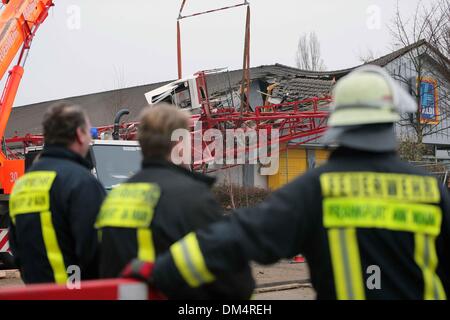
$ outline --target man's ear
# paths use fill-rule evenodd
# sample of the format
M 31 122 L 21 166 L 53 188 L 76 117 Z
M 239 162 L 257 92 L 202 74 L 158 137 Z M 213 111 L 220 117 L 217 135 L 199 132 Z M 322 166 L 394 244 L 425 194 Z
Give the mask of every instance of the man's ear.
M 84 129 L 83 129 L 80 127 L 79 126 L 76 130 L 76 141 L 81 144 L 84 142 L 84 136 L 85 134 Z

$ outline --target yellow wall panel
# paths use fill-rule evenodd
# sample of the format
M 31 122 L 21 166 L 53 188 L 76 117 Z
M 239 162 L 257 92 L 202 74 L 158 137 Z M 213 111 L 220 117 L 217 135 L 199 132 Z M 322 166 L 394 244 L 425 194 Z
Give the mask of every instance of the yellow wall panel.
M 319 166 L 323 164 L 328 160 L 330 153 L 330 151 L 328 150 L 320 149 L 316 149 L 315 152 L 315 158 L 316 166 Z
M 306 149 L 289 149 L 280 152 L 279 159 L 279 169 L 277 174 L 268 177 L 268 185 L 270 189 L 274 190 L 280 187 L 304 173 L 307 169 L 307 164 Z
M 306 149 L 302 148 L 298 148 L 296 149 L 291 149 L 285 150 L 280 152 L 279 157 L 279 169 L 276 175 L 268 176 L 268 187 L 272 190 L 277 189 L 304 173 L 308 170 L 308 166 L 307 153 Z M 315 149 L 315 163 L 317 167 L 327 161 L 330 153 L 328 150 L 320 149 Z

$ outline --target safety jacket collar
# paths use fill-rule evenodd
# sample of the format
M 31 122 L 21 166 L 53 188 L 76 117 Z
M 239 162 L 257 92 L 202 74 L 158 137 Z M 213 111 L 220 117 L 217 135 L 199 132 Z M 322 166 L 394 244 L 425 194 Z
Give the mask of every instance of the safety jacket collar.
M 330 154 L 330 160 L 336 160 L 349 157 L 356 158 L 366 158 L 375 159 L 380 158 L 387 159 L 391 158 L 392 159 L 400 159 L 396 151 L 377 152 L 371 151 L 360 150 L 347 147 L 339 147 Z
M 174 164 L 164 159 L 154 158 L 151 159 L 147 159 L 142 162 L 142 168 L 160 167 L 164 167 L 176 171 L 180 173 L 188 176 L 195 180 L 205 183 L 208 187 L 212 187 L 216 180 L 215 178 L 199 173 L 191 171 L 180 166 Z
M 63 146 L 59 145 L 45 145 L 42 153 L 42 157 L 47 157 L 64 159 L 75 162 L 85 167 L 90 170 L 93 168 L 92 164 L 87 160 L 80 155 L 74 152 Z

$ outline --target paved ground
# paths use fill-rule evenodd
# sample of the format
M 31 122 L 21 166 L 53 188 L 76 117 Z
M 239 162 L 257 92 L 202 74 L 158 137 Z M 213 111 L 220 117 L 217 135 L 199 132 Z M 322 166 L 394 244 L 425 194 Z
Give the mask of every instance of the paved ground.
M 21 281 L 19 272 L 14 270 L 7 270 L 5 271 L 0 271 L 0 288 L 15 285 L 23 285 L 23 282 Z
M 255 294 L 253 298 L 255 300 L 315 300 L 315 291 L 309 287 L 304 288 L 299 288 L 295 289 L 278 291 L 270 292 Z
M 297 264 L 293 264 L 288 261 L 283 261 L 273 265 L 269 266 L 252 265 L 252 267 L 257 286 L 257 293 L 254 294 L 253 299 L 258 300 L 310 300 L 315 298 L 315 291 L 308 285 L 309 273 L 306 263 Z M 23 285 L 18 271 L 0 271 L 0 288 L 15 285 Z M 258 292 L 258 291 L 271 290 L 268 292 Z M 279 290 L 281 289 L 289 289 L 287 290 Z
M 293 281 L 297 280 L 303 282 L 309 279 L 309 272 L 306 263 L 297 263 L 293 264 L 288 261 L 281 261 L 281 262 L 268 266 L 263 266 L 255 264 L 252 267 L 253 271 L 253 275 L 256 281 L 257 287 L 263 285 L 270 283 L 280 282 Z
M 315 291 L 309 286 L 309 271 L 306 263 L 293 264 L 288 261 L 283 261 L 273 265 L 267 266 L 253 265 L 253 274 L 256 280 L 257 288 L 263 288 L 269 286 L 273 289 L 279 289 L 292 287 L 294 289 L 256 293 L 252 298 L 256 300 L 311 300 L 315 299 Z

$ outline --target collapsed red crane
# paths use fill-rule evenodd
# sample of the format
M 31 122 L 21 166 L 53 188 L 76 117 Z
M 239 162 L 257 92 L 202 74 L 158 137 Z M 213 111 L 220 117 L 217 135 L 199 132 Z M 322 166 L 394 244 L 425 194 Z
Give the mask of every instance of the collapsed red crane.
M 198 72 L 196 81 L 199 103 L 202 109 L 200 114 L 192 116 L 193 123 L 197 121 L 201 122 L 201 137 L 204 137 L 207 130 L 212 128 L 224 131 L 240 129 L 247 133 L 251 131 L 258 133 L 262 130 L 269 132 L 269 139 L 265 141 L 258 140 L 255 145 L 246 145 L 242 150 L 236 149 L 229 150 L 223 149 L 222 159 L 227 158 L 231 151 L 235 155 L 243 151 L 247 153 L 253 149 L 258 149 L 262 147 L 270 147 L 276 144 L 280 146 L 282 150 L 288 147 L 288 142 L 292 145 L 306 143 L 317 139 L 326 131 L 329 106 L 331 102 L 331 97 L 327 96 L 319 98 L 317 97 L 286 103 L 257 106 L 254 111 L 244 111 L 231 106 L 217 108 L 212 106 L 207 85 L 207 77 L 205 72 Z M 206 172 L 205 166 L 211 159 L 203 159 L 193 162 L 196 168 L 202 167 Z M 208 141 L 202 140 L 201 150 L 193 150 L 193 155 L 197 152 L 203 152 L 208 149 Z M 278 130 L 279 136 L 276 141 L 270 140 L 270 132 L 274 130 Z M 192 126 L 192 134 L 195 141 L 196 128 Z M 215 157 L 215 153 L 210 156 Z
M 228 128 L 260 131 L 261 129 L 268 130 L 278 129 L 280 134 L 278 141 L 264 141 L 269 145 L 276 143 L 285 143 L 299 139 L 298 144 L 305 143 L 316 139 L 326 130 L 327 108 L 331 101 L 330 97 L 308 99 L 285 104 L 257 107 L 254 112 L 250 111 L 249 101 L 250 85 L 250 5 L 248 1 L 229 6 L 182 16 L 187 0 L 182 0 L 177 21 L 177 50 L 178 78 L 182 79 L 182 60 L 180 20 L 230 9 L 247 5 L 242 79 L 240 89 L 240 96 L 241 102 L 239 110 L 231 106 L 221 108 L 213 111 L 209 98 L 205 72 L 197 72 L 196 86 L 199 102 L 202 107 L 202 112 L 200 116 L 194 116 L 194 120 L 202 122 L 202 131 L 212 128 L 224 128 L 223 124 L 226 123 Z M 202 141 L 202 149 L 207 148 L 206 142 Z M 253 123 L 251 127 L 247 127 L 247 123 Z M 255 148 L 261 148 L 259 142 Z M 245 147 L 245 151 L 249 152 L 249 147 Z M 204 162 L 195 164 L 203 166 Z M 230 153 L 226 149 L 225 154 Z

